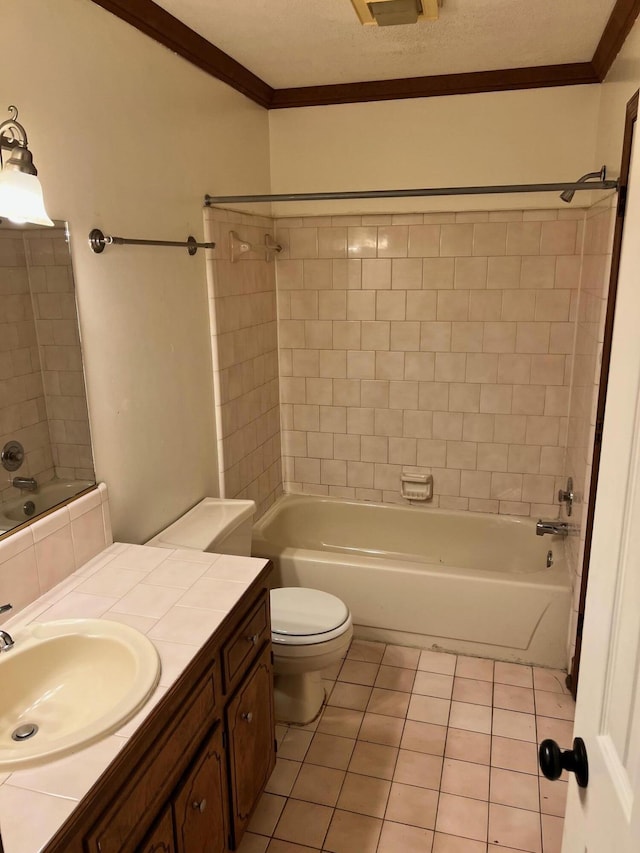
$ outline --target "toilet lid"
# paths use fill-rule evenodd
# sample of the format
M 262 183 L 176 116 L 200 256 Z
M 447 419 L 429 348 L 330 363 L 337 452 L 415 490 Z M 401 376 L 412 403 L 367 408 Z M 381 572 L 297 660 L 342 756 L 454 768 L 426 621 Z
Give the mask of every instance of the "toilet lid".
M 319 590 L 304 588 L 282 588 L 270 590 L 271 608 L 272 634 L 294 637 L 304 637 L 331 632 L 345 623 L 349 617 L 349 611 L 345 604 L 337 597 Z

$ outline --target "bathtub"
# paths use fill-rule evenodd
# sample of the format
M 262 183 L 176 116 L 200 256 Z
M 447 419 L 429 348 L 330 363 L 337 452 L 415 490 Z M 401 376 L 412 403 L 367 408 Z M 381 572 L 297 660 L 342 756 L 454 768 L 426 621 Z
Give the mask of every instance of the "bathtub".
M 566 667 L 566 644 L 570 607 L 570 581 L 564 557 L 564 544 L 560 537 L 537 537 L 533 519 L 368 503 L 322 497 L 285 495 L 254 525 L 252 554 L 273 560 L 278 586 L 310 586 L 339 596 L 351 609 L 356 637 L 558 668 Z M 550 549 L 552 565 L 546 566 Z
M 41 485 L 33 492 L 22 491 L 19 497 L 0 502 L 0 534 L 28 521 L 56 506 L 70 500 L 85 490 L 95 487 L 95 482 L 86 480 L 54 479 Z M 30 504 L 34 505 L 33 510 Z

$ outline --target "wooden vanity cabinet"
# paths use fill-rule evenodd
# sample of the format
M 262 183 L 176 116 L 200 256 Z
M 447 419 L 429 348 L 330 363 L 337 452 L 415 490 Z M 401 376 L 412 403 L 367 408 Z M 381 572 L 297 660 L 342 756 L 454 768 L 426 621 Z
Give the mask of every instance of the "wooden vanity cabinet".
M 203 853 L 224 853 L 228 850 L 229 838 L 229 822 L 226 759 L 222 735 L 222 727 L 219 723 L 199 751 L 195 760 L 172 801 L 172 810 L 176 844 L 176 853 L 189 853 L 194 850 Z
M 237 849 L 252 812 L 275 765 L 275 725 L 273 707 L 273 683 L 268 579 L 270 563 L 122 750 L 46 848 L 44 853 L 225 853 Z

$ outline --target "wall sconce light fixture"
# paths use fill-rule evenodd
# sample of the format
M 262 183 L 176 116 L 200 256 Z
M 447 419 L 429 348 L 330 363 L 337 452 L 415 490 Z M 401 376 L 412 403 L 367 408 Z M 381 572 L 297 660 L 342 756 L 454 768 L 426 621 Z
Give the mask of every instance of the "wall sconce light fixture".
M 15 106 L 8 106 L 12 118 L 0 123 L 0 217 L 5 217 L 17 224 L 29 223 L 46 226 L 54 226 L 45 209 L 42 190 L 33 161 L 33 157 L 27 146 L 27 136 L 24 127 L 17 121 L 18 111 Z M 9 159 L 3 163 L 2 154 L 3 149 L 10 151 Z

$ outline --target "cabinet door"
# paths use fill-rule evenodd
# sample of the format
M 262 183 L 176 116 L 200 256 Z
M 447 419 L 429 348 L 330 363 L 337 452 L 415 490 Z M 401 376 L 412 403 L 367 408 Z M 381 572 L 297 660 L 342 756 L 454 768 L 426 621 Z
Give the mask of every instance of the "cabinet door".
M 270 645 L 268 645 L 251 669 L 227 707 L 227 728 L 229 745 L 233 830 L 234 843 L 237 848 L 253 809 L 267 782 L 275 764 L 273 693 L 273 682 Z
M 142 843 L 137 853 L 175 853 L 173 825 L 171 810 L 167 807 L 162 814 L 156 825 Z
M 218 726 L 199 751 L 187 776 L 175 795 L 173 802 L 173 813 L 178 853 L 225 853 L 228 849 L 228 801 L 225 759 L 222 741 L 222 726 Z

